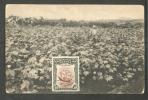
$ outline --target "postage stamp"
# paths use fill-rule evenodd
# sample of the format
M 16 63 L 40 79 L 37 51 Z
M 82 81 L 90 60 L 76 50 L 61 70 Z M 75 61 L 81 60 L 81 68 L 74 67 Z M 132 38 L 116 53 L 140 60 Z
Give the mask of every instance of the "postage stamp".
M 69 92 L 78 91 L 80 90 L 79 85 L 79 57 L 76 56 L 72 57 L 65 56 L 61 57 L 53 57 L 52 60 L 52 91 L 55 92 Z

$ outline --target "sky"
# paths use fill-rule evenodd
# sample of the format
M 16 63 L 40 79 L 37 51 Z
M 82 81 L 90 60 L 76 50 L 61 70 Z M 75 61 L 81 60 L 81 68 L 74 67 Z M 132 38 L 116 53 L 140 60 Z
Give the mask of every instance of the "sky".
M 144 7 L 141 5 L 70 5 L 64 4 L 59 5 L 61 4 L 55 5 L 51 4 L 39 5 L 35 4 L 37 5 L 29 4 L 9 4 L 7 5 L 6 6 L 6 17 L 13 15 L 23 17 L 34 17 L 38 18 L 42 17 L 50 19 L 58 19 L 65 18 L 68 20 L 99 20 L 116 19 L 144 19 Z

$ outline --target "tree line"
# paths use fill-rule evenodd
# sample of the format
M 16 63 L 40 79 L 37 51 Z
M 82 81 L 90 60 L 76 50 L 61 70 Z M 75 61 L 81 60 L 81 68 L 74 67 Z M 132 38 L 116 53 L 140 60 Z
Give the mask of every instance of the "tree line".
M 8 16 L 10 17 L 6 18 L 6 24 L 10 24 L 8 23 L 19 25 L 26 25 L 24 26 L 30 25 L 34 26 L 41 25 L 58 26 L 67 27 L 95 27 L 93 26 L 100 27 L 104 27 L 102 28 L 109 27 L 130 28 L 136 28 L 140 27 L 139 28 L 143 27 L 144 24 L 143 24 L 142 20 L 136 19 L 138 20 L 125 20 L 119 19 L 121 20 L 116 20 L 100 21 L 101 20 L 97 21 L 86 21 L 80 20 L 82 21 L 77 21 L 62 19 L 47 19 L 42 17 L 38 18 L 30 17 L 23 18 L 18 16 Z

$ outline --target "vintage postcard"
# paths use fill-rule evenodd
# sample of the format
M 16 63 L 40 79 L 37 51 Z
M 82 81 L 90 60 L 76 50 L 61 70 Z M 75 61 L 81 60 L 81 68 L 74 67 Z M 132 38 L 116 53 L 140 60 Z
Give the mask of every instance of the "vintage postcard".
M 55 92 L 53 91 L 58 92 L 60 92 L 65 91 L 63 92 L 70 91 L 68 92 L 73 91 L 79 91 L 79 57 L 53 57 L 52 60 L 52 91 Z
M 44 94 L 114 94 L 140 94 L 144 93 L 145 84 L 145 63 L 144 65 L 145 57 L 145 52 L 144 45 L 145 47 L 144 34 L 144 7 L 141 5 L 120 5 L 78 4 L 74 5 L 70 4 L 9 4 L 6 5 L 5 32 L 5 59 L 6 69 L 6 93 L 17 94 L 31 93 Z

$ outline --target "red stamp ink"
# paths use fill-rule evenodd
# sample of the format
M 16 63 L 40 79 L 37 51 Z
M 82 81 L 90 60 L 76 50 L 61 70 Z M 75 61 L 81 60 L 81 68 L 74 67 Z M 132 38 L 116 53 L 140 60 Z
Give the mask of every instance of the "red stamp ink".
M 70 69 L 61 68 L 59 72 L 59 74 L 58 78 L 60 82 L 60 86 L 61 85 L 65 87 L 73 84 L 74 83 L 73 80 L 73 76 L 71 71 L 70 70 Z

